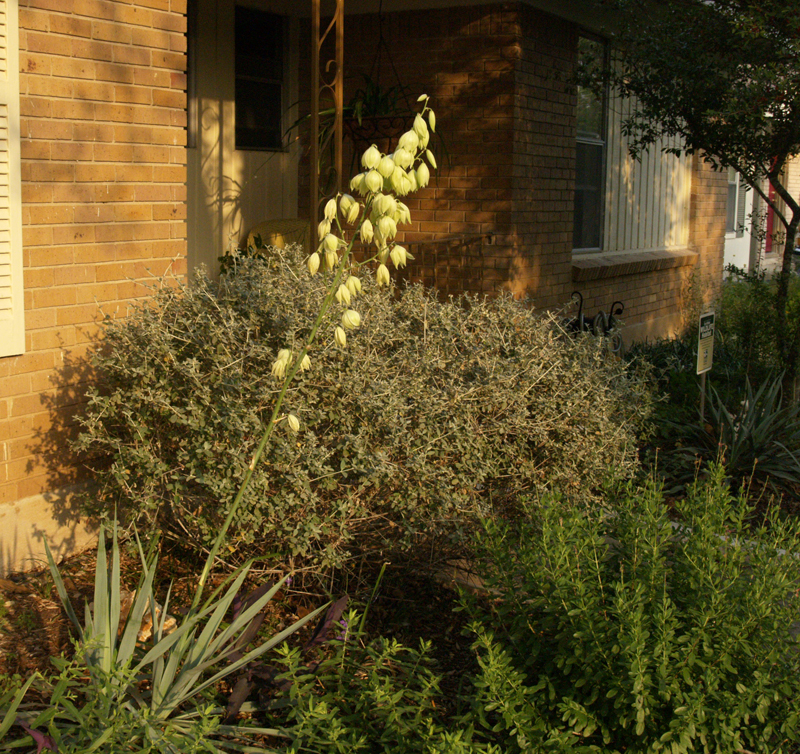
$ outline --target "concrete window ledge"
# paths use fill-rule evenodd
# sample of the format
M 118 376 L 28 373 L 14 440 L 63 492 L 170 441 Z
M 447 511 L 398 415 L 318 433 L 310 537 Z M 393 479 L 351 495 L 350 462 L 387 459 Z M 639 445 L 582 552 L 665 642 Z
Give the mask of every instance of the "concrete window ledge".
M 698 257 L 698 253 L 685 249 L 679 250 L 665 250 L 604 253 L 600 252 L 576 253 L 572 255 L 572 281 L 591 281 L 607 278 L 665 270 L 694 264 Z

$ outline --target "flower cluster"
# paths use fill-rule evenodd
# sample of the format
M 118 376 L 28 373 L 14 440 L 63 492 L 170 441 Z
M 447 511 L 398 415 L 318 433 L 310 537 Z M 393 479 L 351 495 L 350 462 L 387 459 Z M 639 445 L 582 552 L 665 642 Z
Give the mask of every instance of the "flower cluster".
M 347 341 L 347 332 L 361 326 L 361 316 L 350 306 L 361 291 L 361 281 L 354 271 L 365 264 L 376 262 L 375 276 L 379 286 L 390 286 L 389 260 L 397 268 L 405 267 L 408 260 L 413 258 L 404 247 L 395 242 L 398 226 L 410 223 L 410 210 L 399 198 L 427 185 L 430 180 L 430 169 L 437 169 L 436 161 L 428 146 L 431 132 L 435 132 L 436 120 L 434 112 L 428 105 L 428 95 L 422 94 L 417 101 L 422 103 L 422 111 L 415 116 L 412 128 L 400 137 L 397 148 L 392 154 L 382 154 L 374 144 L 363 153 L 361 160 L 363 171 L 350 180 L 350 188 L 360 199 L 348 194 L 341 194 L 327 202 L 318 230 L 319 246 L 307 259 L 307 269 L 314 276 L 322 268 L 334 274 L 331 292 L 332 298 L 344 308 L 339 325 L 334 328 L 333 340 L 338 347 L 345 348 Z M 272 375 L 279 380 L 285 380 L 291 374 L 297 358 L 290 349 L 281 349 L 272 367 Z M 374 245 L 375 254 L 362 263 L 354 264 L 350 257 L 353 243 L 358 239 L 368 248 Z M 307 351 L 316 330 L 301 354 L 295 371 L 303 371 L 311 366 Z M 300 422 L 292 415 L 287 418 L 290 427 L 297 432 Z M 348 242 L 345 238 L 343 225 L 355 227 Z

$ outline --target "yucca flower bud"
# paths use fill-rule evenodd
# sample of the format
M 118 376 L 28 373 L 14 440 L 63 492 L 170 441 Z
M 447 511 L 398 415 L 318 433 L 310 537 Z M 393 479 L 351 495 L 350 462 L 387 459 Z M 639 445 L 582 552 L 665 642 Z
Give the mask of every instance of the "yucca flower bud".
M 340 284 L 335 294 L 335 297 L 338 302 L 349 306 L 351 299 L 351 295 L 350 291 L 345 284 Z
M 383 185 L 383 177 L 375 170 L 370 170 L 365 179 L 365 184 L 369 192 L 376 193 L 382 189 Z
M 414 158 L 411 152 L 401 147 L 400 147 L 393 153 L 393 161 L 395 164 L 396 168 L 401 168 L 405 169 L 411 166 Z M 396 173 L 396 169 L 395 169 L 394 173 Z
M 428 129 L 427 125 L 425 121 L 420 114 L 417 114 L 414 121 L 413 128 L 414 131 L 417 135 L 421 143 L 424 136 L 428 135 Z
M 376 168 L 381 159 L 381 154 L 375 145 L 372 145 L 363 153 L 361 161 L 363 167 L 368 170 L 372 170 Z
M 329 250 L 325 253 L 325 257 L 326 265 L 329 270 L 334 270 L 337 264 L 339 259 L 338 254 L 334 251 Z
M 432 152 L 428 149 L 425 154 L 426 156 L 428 161 L 433 169 L 437 169 L 437 165 L 436 161 Z
M 361 226 L 360 232 L 360 236 L 362 241 L 367 244 L 371 243 L 374 234 L 372 224 L 369 219 L 365 219 Z
M 389 286 L 391 282 L 389 271 L 385 264 L 381 263 L 378 267 L 376 271 L 376 281 L 378 286 Z
M 428 185 L 430 178 L 430 172 L 427 166 L 424 162 L 420 162 L 420 163 L 415 172 L 416 176 L 416 180 L 419 187 L 423 188 Z
M 353 297 L 357 296 L 362 290 L 362 286 L 359 278 L 355 276 L 350 275 L 347 279 L 345 284 Z
M 413 155 L 416 151 L 419 145 L 419 136 L 412 130 L 404 133 L 400 138 L 398 144 L 399 149 L 403 149 Z
M 287 423 L 291 431 L 298 432 L 300 428 L 300 423 L 297 417 L 292 414 L 287 414 Z
M 398 269 L 406 266 L 407 254 L 406 249 L 401 246 L 395 245 L 391 251 L 390 256 L 393 263 Z
M 332 197 L 327 203 L 324 210 L 324 216 L 327 221 L 332 221 L 336 215 L 337 209 L 337 205 L 336 200 Z
M 426 130 L 424 135 L 420 136 L 419 145 L 420 149 L 426 149 L 429 143 L 430 136 L 429 131 Z
M 339 239 L 334 235 L 329 233 L 324 236 L 323 241 L 323 245 L 326 251 L 336 251 L 339 246 Z
M 377 169 L 380 174 L 385 178 L 389 178 L 394 170 L 394 162 L 392 158 L 388 155 L 384 155 L 381 159 L 378 165 Z
M 335 330 L 335 341 L 337 345 L 343 348 L 346 346 L 346 334 L 345 330 L 341 327 L 337 326 Z
M 331 224 L 329 220 L 323 219 L 318 225 L 318 238 L 323 239 L 330 233 L 331 228 Z
M 417 102 L 420 102 L 428 99 L 428 95 L 426 94 L 422 94 L 418 97 Z
M 303 358 L 300 363 L 299 370 L 302 372 L 306 371 L 310 368 L 311 364 L 310 358 L 307 353 Z
M 381 236 L 386 240 L 393 238 L 397 232 L 396 224 L 394 220 L 386 214 L 378 220 L 378 226 Z
M 434 111 L 430 110 L 428 114 L 428 121 L 430 128 L 431 132 L 435 132 L 436 123 L 436 119 Z
M 307 262 L 307 266 L 309 271 L 312 276 L 316 274 L 319 269 L 321 260 L 319 253 L 315 252 L 309 256 Z
M 388 247 L 384 246 L 378 250 L 377 256 L 379 263 L 384 264 L 388 261 L 389 257 L 389 251 Z
M 361 320 L 359 313 L 351 309 L 347 309 L 344 313 L 341 320 L 342 326 L 345 330 L 354 329 L 360 326 Z

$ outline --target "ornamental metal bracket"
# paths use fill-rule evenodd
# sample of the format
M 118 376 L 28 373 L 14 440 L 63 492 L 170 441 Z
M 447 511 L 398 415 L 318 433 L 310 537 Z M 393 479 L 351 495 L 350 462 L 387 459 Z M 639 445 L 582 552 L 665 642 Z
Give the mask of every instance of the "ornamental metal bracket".
M 343 105 L 343 42 L 344 0 L 335 0 L 335 9 L 331 20 L 324 32 L 320 34 L 320 0 L 312 0 L 311 61 L 311 92 L 310 197 L 310 251 L 315 251 L 319 243 L 317 226 L 320 218 L 320 209 L 328 198 L 341 191 L 342 175 Z M 335 58 L 327 61 L 321 73 L 320 55 L 323 44 L 331 34 L 335 35 Z M 320 134 L 320 119 L 321 103 L 326 104 L 325 111 L 333 114 L 333 127 L 328 126 Z M 321 159 L 326 150 L 333 151 L 333 159 L 324 169 L 323 182 L 320 186 Z

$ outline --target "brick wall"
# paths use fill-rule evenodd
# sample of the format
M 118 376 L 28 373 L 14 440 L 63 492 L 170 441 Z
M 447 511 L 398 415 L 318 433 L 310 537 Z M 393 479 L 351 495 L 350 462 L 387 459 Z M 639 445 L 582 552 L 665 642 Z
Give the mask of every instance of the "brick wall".
M 9 503 L 80 480 L 80 469 L 72 464 L 65 440 L 74 433 L 73 416 L 80 402 L 88 372 L 83 357 L 96 333 L 101 310 L 113 315 L 125 311 L 125 302 L 147 292 L 141 283 L 170 269 L 179 276 L 185 273 L 186 0 L 20 0 L 21 129 L 26 350 L 23 356 L 0 359 L 0 504 Z

